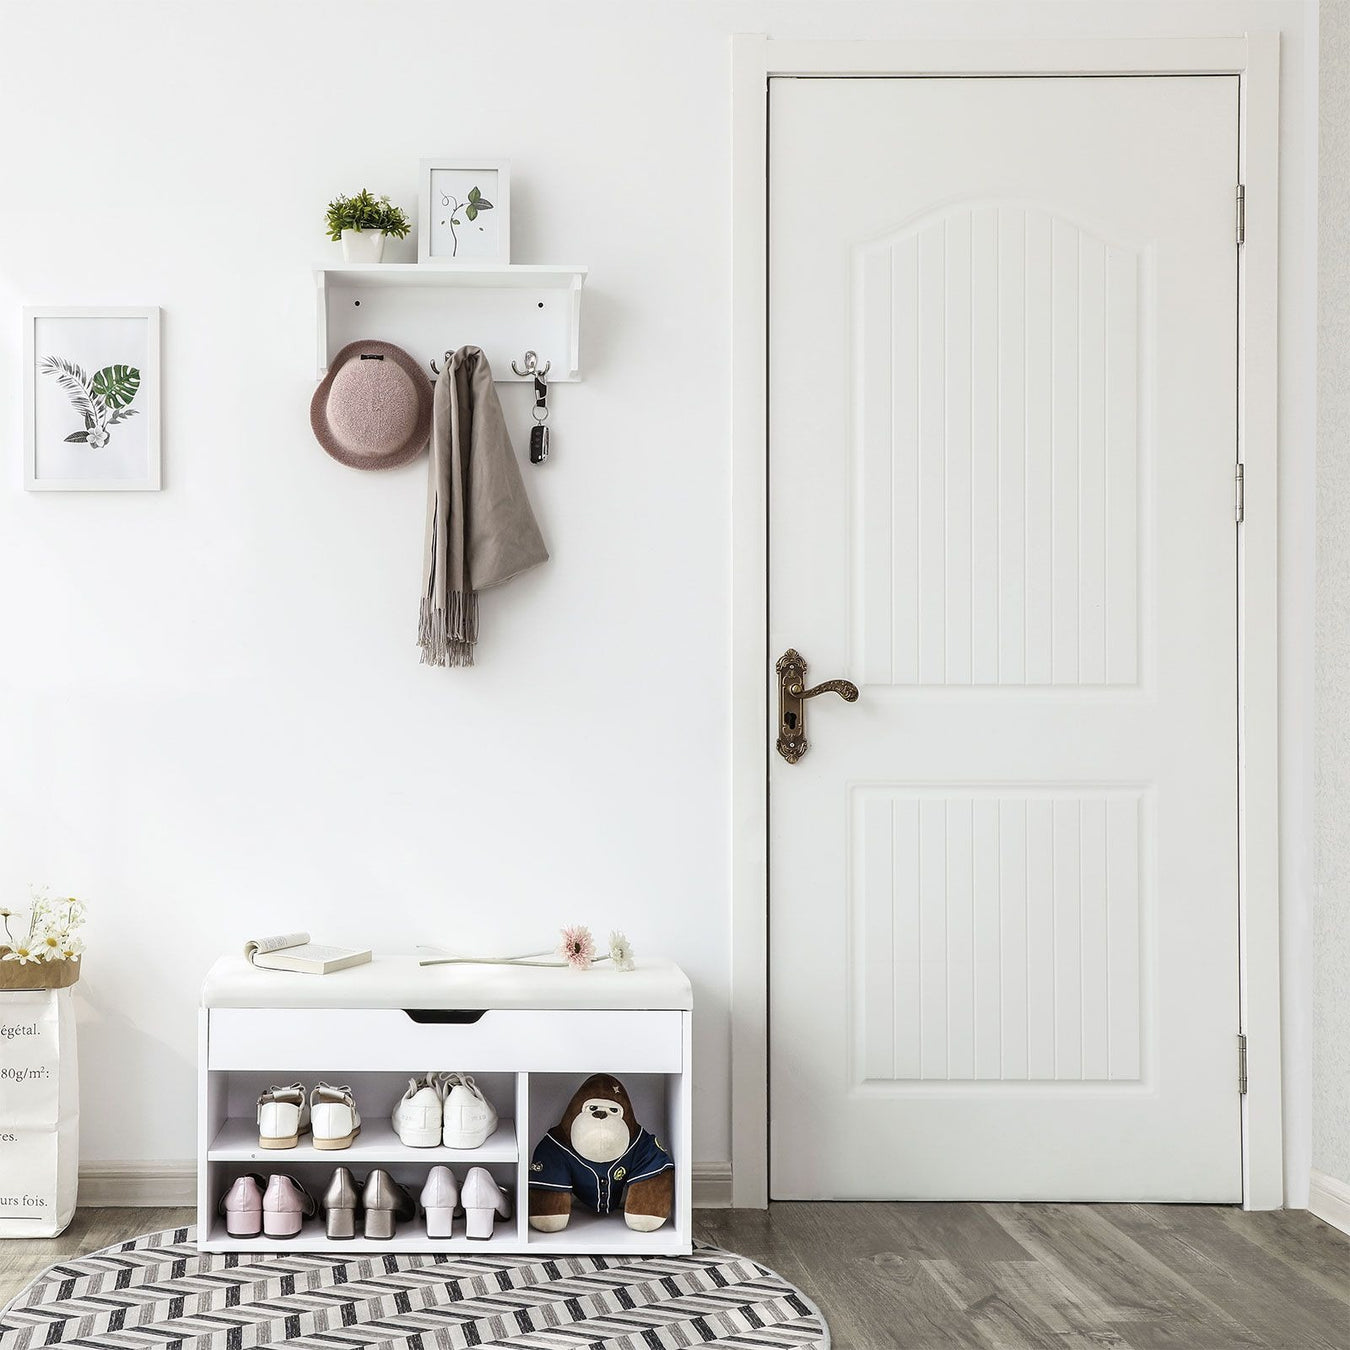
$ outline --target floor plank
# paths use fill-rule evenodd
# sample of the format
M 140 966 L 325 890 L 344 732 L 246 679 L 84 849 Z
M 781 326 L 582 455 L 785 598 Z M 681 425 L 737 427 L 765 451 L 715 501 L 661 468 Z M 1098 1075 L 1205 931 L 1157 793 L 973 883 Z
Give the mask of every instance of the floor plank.
M 1269 1254 L 1296 1265 L 1302 1278 L 1312 1281 L 1341 1302 L 1350 1302 L 1350 1258 L 1347 1254 L 1347 1236 L 1306 1210 L 1278 1210 L 1248 1213 L 1235 1208 L 1219 1207 L 1214 1212 L 1218 1219 Z
M 1350 1350 L 1350 1239 L 1303 1211 L 1254 1213 L 1216 1206 L 782 1203 L 763 1211 L 698 1211 L 694 1228 L 699 1238 L 761 1260 L 816 1299 L 830 1323 L 834 1350 L 1241 1350 Z M 51 1263 L 151 1231 L 192 1223 L 187 1209 L 83 1209 L 65 1235 L 46 1241 L 0 1241 L 0 1306 Z
M 1173 1332 L 1200 1350 L 1216 1336 L 1222 1346 L 1257 1346 L 1263 1343 L 1224 1311 L 1221 1305 L 1200 1294 L 1146 1247 L 1102 1216 L 1102 1206 L 1074 1204 L 1052 1205 L 1011 1204 L 987 1207 L 1021 1244 L 1079 1295 L 1086 1307 L 1094 1308 L 1106 1326 L 1117 1331 L 1136 1350 L 1149 1350 Z
M 1249 1234 L 1260 1230 L 1259 1214 L 1240 1230 L 1229 1225 L 1216 1209 L 1202 1207 L 1129 1206 L 1100 1206 L 1101 1217 L 1155 1255 L 1185 1285 L 1257 1337 L 1257 1344 L 1287 1344 L 1305 1350 L 1342 1350 L 1350 1341 L 1350 1312 L 1344 1299 L 1336 1297 L 1307 1275 L 1293 1245 L 1276 1254 L 1250 1240 Z
M 1065 1343 L 1063 1337 L 1030 1304 L 1013 1294 L 1001 1277 L 1010 1263 L 959 1262 L 929 1258 L 922 1263 L 946 1294 L 952 1307 L 966 1318 L 982 1344 L 1008 1350 L 1054 1350 Z
M 1056 1344 L 1068 1350 L 1095 1350 L 1099 1347 L 1128 1347 L 1125 1338 L 1081 1302 L 1072 1289 L 1052 1270 L 1033 1261 L 1021 1263 L 1005 1263 L 998 1268 L 998 1280 L 1010 1302 L 1029 1311 L 1056 1337 Z
M 908 1261 L 895 1252 L 873 1206 L 782 1203 L 769 1210 L 771 1227 L 803 1272 L 801 1287 L 819 1304 L 833 1332 L 835 1350 L 895 1350 L 916 1344 L 963 1348 L 981 1345 L 974 1333 L 951 1314 L 951 1307 L 941 1288 L 916 1261 Z M 772 1250 L 750 1251 L 738 1232 L 731 1243 L 734 1249 L 773 1265 Z M 876 1316 L 881 1308 L 889 1309 L 889 1317 Z

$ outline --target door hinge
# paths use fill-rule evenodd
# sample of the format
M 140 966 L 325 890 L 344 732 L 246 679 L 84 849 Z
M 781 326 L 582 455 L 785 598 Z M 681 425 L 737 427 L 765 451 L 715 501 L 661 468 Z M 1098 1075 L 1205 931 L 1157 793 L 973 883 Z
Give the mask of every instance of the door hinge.
M 1245 243 L 1245 185 L 1239 184 L 1236 188 L 1236 241 L 1239 246 Z
M 1237 523 L 1242 523 L 1245 518 L 1245 471 L 1243 463 L 1239 461 L 1235 466 L 1234 489 L 1234 507 L 1235 519 Z
M 1238 1042 L 1238 1089 L 1240 1096 L 1248 1093 L 1247 1046 L 1247 1037 L 1245 1033 L 1239 1033 L 1237 1038 Z

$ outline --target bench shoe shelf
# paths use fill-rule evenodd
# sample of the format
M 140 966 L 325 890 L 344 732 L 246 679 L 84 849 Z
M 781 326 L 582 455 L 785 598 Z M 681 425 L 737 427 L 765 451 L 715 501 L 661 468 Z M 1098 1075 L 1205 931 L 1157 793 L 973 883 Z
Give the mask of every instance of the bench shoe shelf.
M 419 967 L 412 957 L 378 957 L 369 964 L 322 977 L 255 970 L 239 957 L 217 961 L 204 986 L 200 1017 L 198 1218 L 199 1246 L 206 1251 L 436 1252 L 533 1252 L 623 1255 L 688 1253 L 692 1248 L 689 1083 L 692 1000 L 688 979 L 671 963 L 647 962 L 631 973 L 495 967 Z M 653 1233 L 633 1232 L 618 1213 L 598 1217 L 578 1207 L 562 1233 L 538 1234 L 527 1225 L 529 1164 L 533 1145 L 559 1118 L 574 1089 L 593 1072 L 613 1073 L 627 1086 L 642 1124 L 657 1133 L 676 1159 L 676 1198 L 673 1219 Z M 361 1184 L 372 1168 L 381 1166 L 416 1197 L 435 1165 L 449 1165 L 461 1184 L 469 1168 L 483 1165 L 512 1197 L 512 1218 L 496 1220 L 490 1240 L 468 1239 L 461 1213 L 449 1238 L 428 1238 L 423 1213 L 399 1225 L 393 1238 L 327 1238 L 321 1211 L 293 1238 L 231 1238 L 217 1209 L 220 1196 L 240 1174 L 284 1172 L 304 1184 L 319 1202 L 336 1166 L 347 1166 Z M 407 1147 L 398 1140 L 389 1115 L 411 1078 L 432 1070 L 471 1073 L 499 1113 L 496 1131 L 475 1150 Z M 260 1148 L 254 1114 L 257 1096 L 270 1085 L 298 1081 L 308 1088 L 320 1081 L 350 1085 L 363 1120 L 361 1132 L 346 1150 L 317 1150 L 305 1135 L 294 1149 Z

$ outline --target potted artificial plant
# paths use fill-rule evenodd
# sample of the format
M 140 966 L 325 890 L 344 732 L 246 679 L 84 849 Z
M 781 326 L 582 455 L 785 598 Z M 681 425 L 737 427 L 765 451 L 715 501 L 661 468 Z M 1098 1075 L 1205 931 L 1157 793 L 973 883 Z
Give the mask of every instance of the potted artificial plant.
M 327 207 L 327 232 L 330 239 L 342 242 L 344 261 L 374 263 L 381 262 L 386 237 L 404 238 L 410 231 L 411 223 L 401 208 L 392 205 L 387 195 L 377 198 L 364 188 L 353 196 L 337 195 Z
M 0 905 L 0 990 L 37 990 L 66 988 L 79 978 L 84 944 L 80 935 L 85 919 L 85 905 L 74 898 L 51 900 L 42 894 L 37 894 L 28 911 L 26 920 L 13 910 Z

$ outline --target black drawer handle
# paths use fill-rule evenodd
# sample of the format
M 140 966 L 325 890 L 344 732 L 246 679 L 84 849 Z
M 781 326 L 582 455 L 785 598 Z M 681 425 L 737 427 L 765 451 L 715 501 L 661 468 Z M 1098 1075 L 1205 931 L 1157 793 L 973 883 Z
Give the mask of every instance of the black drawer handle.
M 403 1009 L 410 1019 L 420 1024 L 472 1024 L 477 1022 L 485 1015 L 486 1009 L 418 1009 Z

